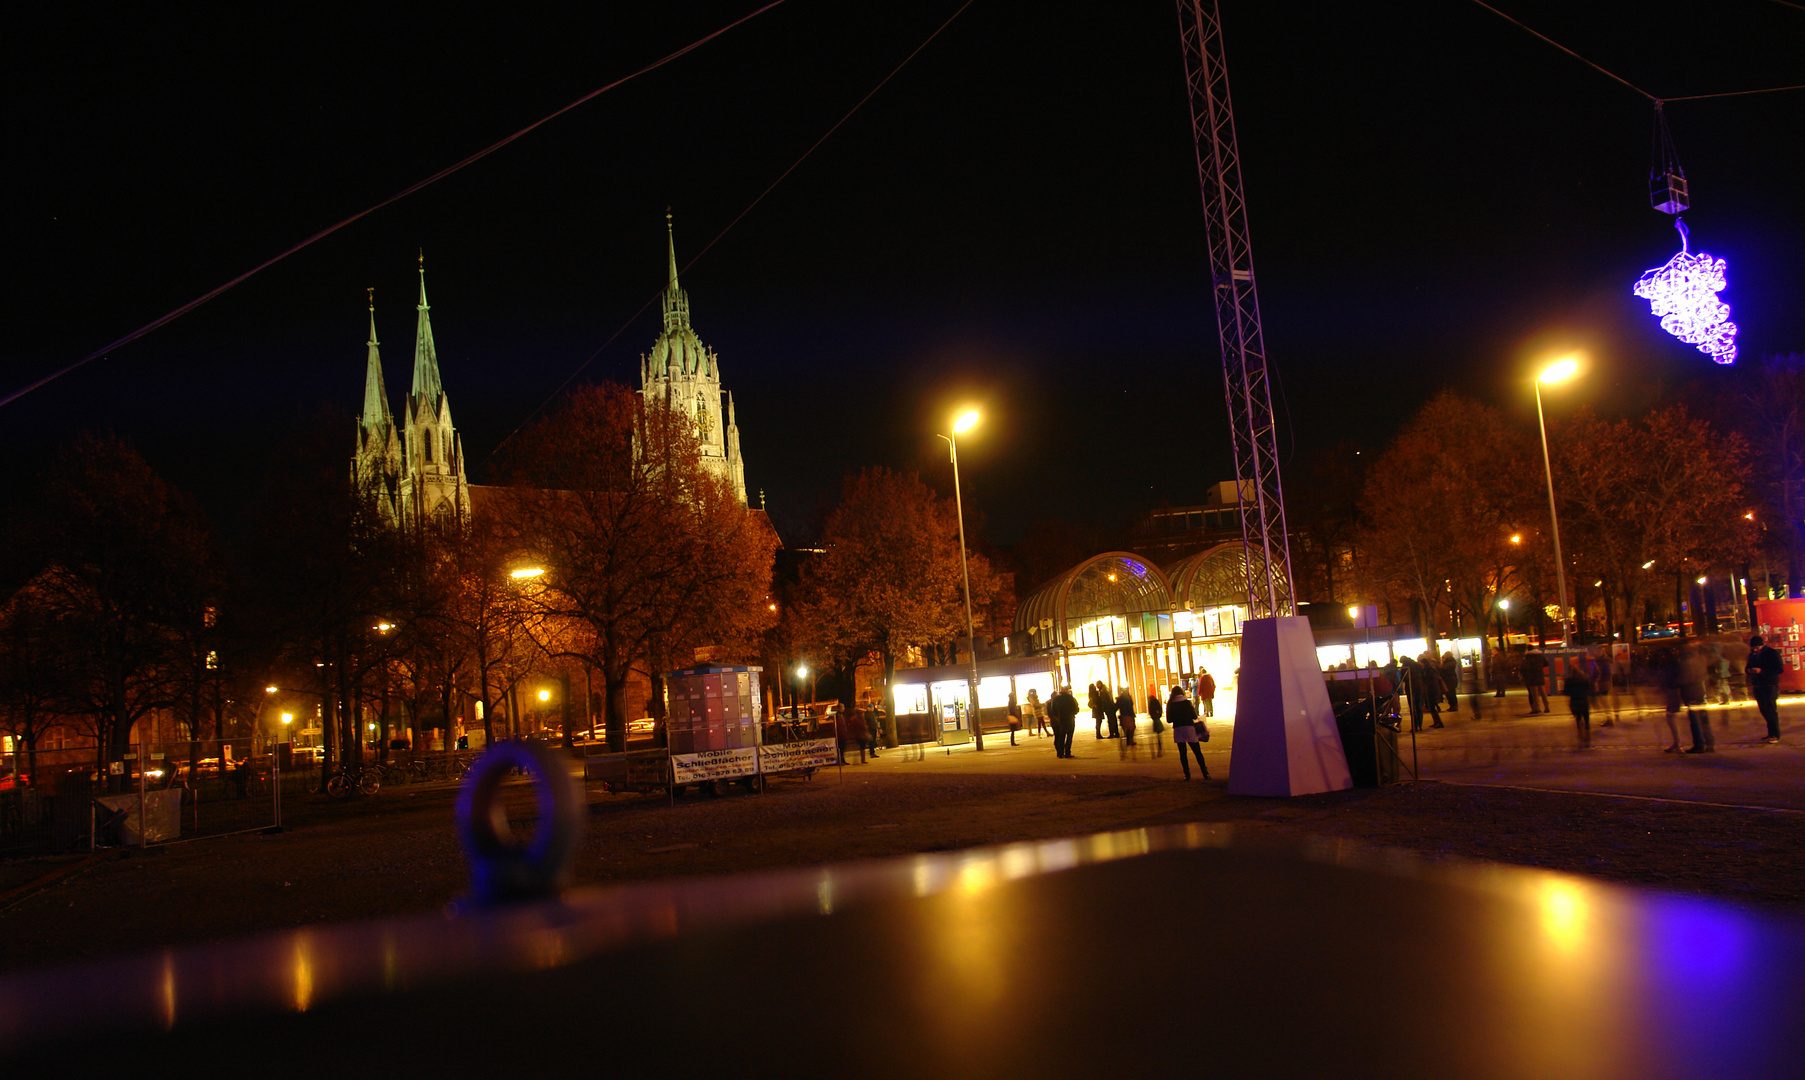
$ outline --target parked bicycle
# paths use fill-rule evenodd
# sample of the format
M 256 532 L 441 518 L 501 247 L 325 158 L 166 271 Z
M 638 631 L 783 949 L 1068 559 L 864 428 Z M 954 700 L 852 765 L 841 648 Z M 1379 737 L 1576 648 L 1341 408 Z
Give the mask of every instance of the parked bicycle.
M 381 777 L 377 769 L 359 765 L 349 765 L 331 775 L 326 781 L 326 793 L 334 799 L 344 799 L 355 793 L 368 796 L 376 794 L 381 785 Z

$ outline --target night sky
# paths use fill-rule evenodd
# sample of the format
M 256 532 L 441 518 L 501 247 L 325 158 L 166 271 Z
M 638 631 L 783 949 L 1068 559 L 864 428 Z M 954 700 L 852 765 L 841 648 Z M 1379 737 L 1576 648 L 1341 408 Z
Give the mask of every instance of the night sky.
M 1231 470 L 1175 10 L 1164 0 L 1071 4 L 979 0 L 684 276 L 698 333 L 717 350 L 738 406 L 749 489 L 764 490 L 786 540 L 802 540 L 844 472 L 870 463 L 917 470 L 944 488 L 948 469 L 932 431 L 969 400 L 988 420 L 961 448 L 968 502 L 992 542 L 1013 543 L 1037 519 L 1058 516 L 1117 524 L 1160 502 L 1189 503 Z M 1585 347 L 1593 371 L 1549 406 L 1631 410 L 1721 371 L 1659 330 L 1629 285 L 1678 249 L 1670 219 L 1646 203 L 1653 110 L 1645 100 L 1467 0 L 1350 4 L 1222 0 L 1265 325 L 1292 462 L 1345 438 L 1379 448 L 1417 404 L 1448 384 L 1534 417 L 1523 375 L 1547 349 Z M 363 382 L 366 286 L 374 286 L 392 405 L 411 372 L 416 252 L 424 247 L 440 366 L 477 483 L 492 450 L 663 286 L 666 205 L 685 263 L 959 5 L 957 0 L 880 6 L 792 0 L 696 52 L 592 102 L 460 173 L 304 251 L 172 325 L 0 410 L 1 506 L 13 503 L 55 445 L 85 428 L 119 431 L 223 522 L 233 521 L 297 418 L 328 404 L 344 412 L 346 455 Z M 754 8 L 733 4 L 244 8 L 230 17 L 169 5 L 50 5 L 5 16 L 8 180 L 0 392 L 9 392 L 162 314 L 323 227 Z M 1692 245 L 1726 258 L 1743 356 L 1805 348 L 1805 92 L 1671 104 L 1670 125 L 1693 190 Z M 1682 95 L 1805 82 L 1805 11 L 1770 1 L 1587 3 L 1501 0 L 1498 6 L 1658 95 Z M 631 382 L 658 328 L 655 303 L 593 360 L 583 377 Z

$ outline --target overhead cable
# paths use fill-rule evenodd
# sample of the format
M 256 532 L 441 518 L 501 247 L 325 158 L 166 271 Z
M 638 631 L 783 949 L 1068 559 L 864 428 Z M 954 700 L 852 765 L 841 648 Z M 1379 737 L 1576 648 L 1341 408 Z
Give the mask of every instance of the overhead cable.
M 2 407 L 108 353 L 140 338 L 188 313 L 260 272 L 363 218 L 461 170 L 564 114 L 611 90 L 676 60 L 784 2 L 780 0 L 771 0 L 762 6 L 695 41 L 618 79 L 592 91 L 534 122 L 419 181 L 379 202 L 315 233 L 296 244 L 183 305 L 101 348 L 1 398 Z

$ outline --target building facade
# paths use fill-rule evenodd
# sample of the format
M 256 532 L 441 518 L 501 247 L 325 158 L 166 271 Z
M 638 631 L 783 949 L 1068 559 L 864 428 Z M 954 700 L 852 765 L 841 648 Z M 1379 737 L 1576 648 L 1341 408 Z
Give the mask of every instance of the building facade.
M 668 283 L 662 299 L 663 326 L 649 353 L 641 356 L 640 392 L 646 401 L 662 400 L 694 417 L 704 468 L 729 481 L 740 505 L 748 505 L 735 409 L 731 394 L 723 390 L 718 358 L 714 350 L 705 346 L 691 326 L 688 297 L 679 284 L 670 217 L 667 213 Z

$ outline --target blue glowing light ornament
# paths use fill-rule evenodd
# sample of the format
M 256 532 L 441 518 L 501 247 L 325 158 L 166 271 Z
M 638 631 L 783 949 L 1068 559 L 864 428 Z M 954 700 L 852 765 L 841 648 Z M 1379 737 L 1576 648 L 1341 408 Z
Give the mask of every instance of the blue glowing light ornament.
M 1688 250 L 1688 233 L 1684 223 L 1676 218 L 1675 224 L 1682 237 L 1682 250 L 1660 268 L 1645 272 L 1634 286 L 1634 295 L 1650 301 L 1652 314 L 1660 318 L 1660 326 L 1672 335 L 1709 355 L 1719 364 L 1732 364 L 1736 356 L 1735 337 L 1738 327 L 1729 320 L 1730 306 L 1720 301 L 1717 294 L 1726 287 L 1726 261 L 1705 253 L 1691 254 Z

